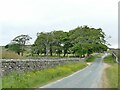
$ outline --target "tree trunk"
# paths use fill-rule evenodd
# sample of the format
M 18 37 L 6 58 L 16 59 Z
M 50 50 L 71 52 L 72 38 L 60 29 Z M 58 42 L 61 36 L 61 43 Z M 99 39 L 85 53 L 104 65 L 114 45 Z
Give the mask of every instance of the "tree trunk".
M 67 52 L 67 50 L 64 50 L 64 58 Z
M 23 56 L 23 50 L 21 53 L 21 56 Z
M 25 45 L 22 45 L 21 56 L 23 56 L 24 46 Z
M 46 48 L 44 48 L 44 56 L 46 56 Z
M 18 55 L 20 55 L 20 52 L 17 52 Z
M 52 56 L 52 45 L 50 45 L 50 56 Z

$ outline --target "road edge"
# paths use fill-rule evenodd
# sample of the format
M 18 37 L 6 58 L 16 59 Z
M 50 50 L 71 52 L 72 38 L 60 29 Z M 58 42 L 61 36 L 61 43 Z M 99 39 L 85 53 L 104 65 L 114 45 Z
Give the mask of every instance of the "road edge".
M 87 64 L 89 65 L 84 68 L 80 70 L 73 73 L 74 74 L 69 75 L 57 80 L 52 82 L 49 84 L 44 85 L 38 88 L 45 88 L 52 85 L 53 84 L 57 83 L 61 81 L 74 75 L 84 70 L 93 64 Z

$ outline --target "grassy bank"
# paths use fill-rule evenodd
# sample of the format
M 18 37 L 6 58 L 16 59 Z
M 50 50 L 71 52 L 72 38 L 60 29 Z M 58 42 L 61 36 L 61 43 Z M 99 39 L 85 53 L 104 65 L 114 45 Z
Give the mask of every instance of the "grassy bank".
M 111 66 L 105 69 L 107 70 L 105 70 L 108 81 L 109 87 L 112 88 L 117 88 L 118 86 L 118 64 L 116 64 L 114 58 L 113 60 L 112 55 L 108 55 L 110 56 L 105 57 L 104 62 L 110 65 Z
M 104 58 L 104 62 L 109 64 L 112 65 L 110 64 L 115 64 L 115 58 L 112 57 L 112 55 L 108 55 L 108 56 Z
M 2 78 L 0 76 L 0 90 L 2 89 Z
M 95 60 L 95 56 L 91 56 L 85 60 L 87 61 L 85 62 L 93 62 Z
M 2 54 L 2 59 L 22 59 L 23 57 L 15 53 L 15 52 L 4 49 L 3 48 L 1 53 L 0 51 L 1 56 Z
M 86 62 L 94 62 L 96 58 L 101 58 L 103 55 L 103 53 L 100 53 L 96 54 L 92 54 L 88 59 L 87 57 Z
M 71 74 L 74 72 L 79 70 L 87 66 L 88 65 L 84 62 L 78 62 L 76 63 L 70 63 L 65 65 L 59 66 L 52 68 L 47 69 L 40 71 L 28 72 L 20 74 L 14 73 L 7 76 L 5 76 L 2 78 L 2 82 L 3 88 L 27 88 L 39 87 L 50 82 L 61 78 Z

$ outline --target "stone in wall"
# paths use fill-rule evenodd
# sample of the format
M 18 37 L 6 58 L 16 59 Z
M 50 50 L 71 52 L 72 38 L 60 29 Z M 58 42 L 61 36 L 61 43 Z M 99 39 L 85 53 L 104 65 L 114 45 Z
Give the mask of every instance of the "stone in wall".
M 31 60 L 33 59 L 29 60 L 1 60 L 0 65 L 1 63 L 1 68 L 0 69 L 2 70 L 0 70 L 3 75 L 6 75 L 12 72 L 17 72 L 21 73 L 19 72 L 33 71 L 42 70 L 48 68 L 54 67 L 58 65 L 62 65 L 70 62 L 76 62 L 83 61 L 79 58 L 63 58 L 61 59 L 52 59 L 54 60 L 50 59 L 43 59 Z

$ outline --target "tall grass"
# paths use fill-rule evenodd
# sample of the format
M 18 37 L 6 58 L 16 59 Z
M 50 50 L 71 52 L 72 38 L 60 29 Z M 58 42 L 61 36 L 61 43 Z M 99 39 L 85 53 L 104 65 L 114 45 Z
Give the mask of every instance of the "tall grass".
M 2 78 L 0 76 L 0 90 L 2 89 Z
M 59 79 L 73 73 L 74 72 L 79 70 L 87 66 L 88 65 L 84 62 L 79 62 L 75 63 L 71 63 L 64 65 L 60 66 L 56 66 L 56 67 L 43 70 L 39 71 L 26 72 L 21 74 L 15 73 L 13 73 L 7 76 L 3 76 L 2 81 L 3 88 L 28 88 L 39 87 L 43 85 L 48 83 L 57 79 Z
M 115 63 L 115 59 L 111 56 L 113 55 L 109 55 L 104 58 L 104 62 L 110 64 L 114 64 Z
M 118 64 L 116 64 L 114 58 L 112 58 L 112 55 L 108 55 L 110 56 L 105 57 L 104 62 L 109 64 L 111 66 L 109 67 L 105 70 L 108 81 L 109 87 L 112 88 L 117 88 L 118 86 Z
M 2 49 L 2 52 L 0 52 L 2 56 L 2 59 L 22 59 L 23 57 L 19 55 L 18 56 L 15 52 L 4 49 Z
M 110 88 L 117 88 L 118 86 L 118 65 L 116 64 L 112 64 L 112 66 L 111 67 L 106 69 L 106 70 L 108 81 Z

